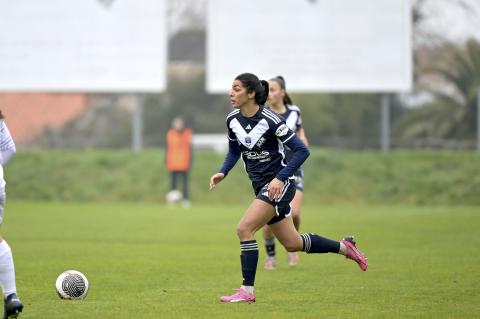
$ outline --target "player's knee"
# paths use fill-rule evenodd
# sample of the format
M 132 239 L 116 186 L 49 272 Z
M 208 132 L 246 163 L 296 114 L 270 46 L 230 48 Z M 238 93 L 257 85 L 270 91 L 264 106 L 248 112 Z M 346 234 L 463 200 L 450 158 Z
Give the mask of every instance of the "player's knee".
M 254 230 L 249 227 L 246 225 L 239 223 L 241 224 L 238 224 L 236 229 L 237 233 L 238 236 L 240 240 L 247 240 L 251 238 L 254 234 Z

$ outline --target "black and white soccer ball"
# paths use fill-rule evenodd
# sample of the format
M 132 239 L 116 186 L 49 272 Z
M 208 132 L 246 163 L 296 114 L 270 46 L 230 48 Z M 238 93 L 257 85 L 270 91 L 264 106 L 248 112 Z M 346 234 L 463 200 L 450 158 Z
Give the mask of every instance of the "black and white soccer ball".
M 84 299 L 87 295 L 89 287 L 88 281 L 85 275 L 78 271 L 74 270 L 67 270 L 59 275 L 56 281 L 56 290 L 58 295 L 61 299 L 74 300 L 79 300 Z

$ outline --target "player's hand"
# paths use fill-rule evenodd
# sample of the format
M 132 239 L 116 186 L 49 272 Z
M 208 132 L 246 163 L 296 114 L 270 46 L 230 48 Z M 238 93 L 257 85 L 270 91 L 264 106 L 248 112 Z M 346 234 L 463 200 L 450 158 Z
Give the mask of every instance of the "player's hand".
M 269 183 L 268 188 L 268 194 L 269 200 L 274 201 L 279 201 L 282 195 L 282 191 L 284 184 L 284 182 L 276 178 L 275 178 Z
M 211 190 L 215 188 L 217 184 L 221 182 L 225 177 L 226 176 L 222 173 L 215 173 L 217 174 L 212 175 L 210 179 L 209 188 Z

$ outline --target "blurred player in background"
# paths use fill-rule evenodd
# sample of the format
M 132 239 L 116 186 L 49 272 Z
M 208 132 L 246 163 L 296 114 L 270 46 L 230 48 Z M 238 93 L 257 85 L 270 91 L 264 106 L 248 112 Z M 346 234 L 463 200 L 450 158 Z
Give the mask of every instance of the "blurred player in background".
M 278 76 L 269 80 L 269 94 L 267 102 L 270 109 L 284 118 L 289 129 L 296 133 L 296 134 L 305 145 L 308 146 L 308 141 L 306 137 L 302 122 L 300 109 L 294 105 L 286 90 L 286 84 L 283 76 Z M 294 174 L 295 181 L 296 193 L 291 203 L 293 224 L 298 232 L 300 225 L 300 217 L 304 186 L 303 171 L 300 167 Z M 269 226 L 265 225 L 263 229 L 263 234 L 267 256 L 265 261 L 264 268 L 268 270 L 275 270 L 276 264 L 275 237 Z M 290 266 L 296 266 L 299 260 L 298 253 L 294 252 L 288 252 L 288 261 Z M 285 146 L 285 153 L 287 164 L 293 154 L 289 148 Z
M 23 310 L 23 305 L 16 294 L 15 272 L 13 258 L 11 248 L 0 233 L 0 283 L 3 289 L 4 295 L 4 313 L 3 318 L 17 318 L 18 314 Z M 4 172 L 3 168 L 10 159 L 16 153 L 16 148 L 13 140 L 5 123 L 4 117 L 0 109 L 0 226 L 3 222 L 6 198 Z
M 240 241 L 241 257 L 240 255 L 243 280 L 241 287 L 232 295 L 219 297 L 222 302 L 254 302 L 256 298 L 254 290 L 254 284 L 259 255 L 258 246 L 254 236 L 257 230 L 268 224 L 275 236 L 289 252 L 304 251 L 308 253 L 339 253 L 355 261 L 364 272 L 368 267 L 366 258 L 356 247 L 352 238 L 345 238 L 339 242 L 312 233 L 300 235 L 295 228 L 291 218 L 291 210 L 290 203 L 295 195 L 294 174 L 309 155 L 307 147 L 288 127 L 283 119 L 263 106 L 267 99 L 269 91 L 269 82 L 259 80 L 257 76 L 245 72 L 234 79 L 230 93 L 230 101 L 235 109 L 226 118 L 228 132 L 229 150 L 222 168 L 210 178 L 210 189 L 214 189 L 227 175 L 241 156 L 245 164 L 245 168 L 252 183 L 256 197 L 246 211 L 237 226 L 237 234 Z M 284 145 L 291 149 L 292 157 L 287 164 L 284 159 Z
M 185 128 L 184 119 L 177 117 L 172 120 L 172 126 L 166 135 L 166 166 L 171 176 L 170 192 L 167 195 L 167 200 L 176 194 L 173 192 L 178 192 L 178 180 L 182 179 L 182 196 L 181 196 L 183 207 L 190 207 L 189 189 L 189 174 L 192 158 L 192 154 L 191 150 L 192 146 L 192 130 L 188 128 Z

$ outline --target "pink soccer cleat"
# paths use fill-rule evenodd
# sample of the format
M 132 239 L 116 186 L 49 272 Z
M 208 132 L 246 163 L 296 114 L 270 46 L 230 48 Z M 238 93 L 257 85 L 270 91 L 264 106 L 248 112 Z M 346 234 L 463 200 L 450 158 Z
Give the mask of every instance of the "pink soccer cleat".
M 297 252 L 289 252 L 288 255 L 288 262 L 291 267 L 294 267 L 298 265 L 299 260 L 299 256 Z
M 346 259 L 347 258 L 353 260 L 358 264 L 362 271 L 366 271 L 368 267 L 367 259 L 365 257 L 361 252 L 357 249 L 356 244 L 352 237 L 347 237 L 340 241 L 347 247 Z
M 264 265 L 264 269 L 267 270 L 275 270 L 276 268 L 276 260 L 275 256 L 267 256 Z
M 220 297 L 220 302 L 233 303 L 243 302 L 250 303 L 255 302 L 256 298 L 257 297 L 253 294 L 248 293 L 248 292 L 241 288 L 237 289 L 235 289 L 236 291 L 237 292 L 230 296 L 224 296 Z

